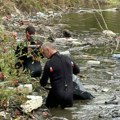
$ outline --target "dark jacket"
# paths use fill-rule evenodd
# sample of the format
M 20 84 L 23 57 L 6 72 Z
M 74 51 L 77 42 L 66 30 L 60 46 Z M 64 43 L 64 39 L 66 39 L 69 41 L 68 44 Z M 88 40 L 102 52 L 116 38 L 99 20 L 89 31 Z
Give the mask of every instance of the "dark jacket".
M 36 57 L 40 56 L 42 59 L 42 57 L 39 51 L 39 47 L 36 47 L 32 48 L 31 55 L 28 55 L 28 46 L 24 46 L 24 43 L 21 43 L 21 44 L 17 46 L 15 50 L 15 54 L 18 59 L 18 61 L 17 63 L 16 61 L 15 67 L 19 69 L 21 67 L 23 67 L 23 71 L 24 69 L 28 69 L 30 72 L 31 77 L 40 77 L 41 75 L 42 69 L 40 61 L 35 60 L 34 61 L 33 56 Z M 30 36 L 30 40 L 28 41 L 30 41 L 30 45 L 35 45 L 34 38 L 33 40 L 32 36 Z M 20 60 L 22 60 L 22 63 L 20 62 L 19 61 Z
M 73 87 L 72 74 L 76 74 L 80 72 L 80 69 L 79 68 L 68 56 L 62 55 L 57 52 L 53 55 L 52 56 L 46 63 L 44 69 L 42 77 L 40 81 L 41 86 L 46 86 L 49 78 L 50 78 L 51 86 L 52 87 L 51 90 L 52 92 L 50 93 L 54 94 L 55 98 L 58 100 L 63 102 L 67 100 L 70 100 L 72 104 L 73 96 Z M 62 104 L 61 102 L 60 104 Z
M 50 78 L 51 85 L 53 88 L 56 87 L 56 84 L 55 84 L 57 81 L 61 83 L 62 81 L 66 81 L 66 82 L 71 80 L 72 82 L 72 74 L 76 74 L 75 75 L 79 73 L 80 71 L 79 67 L 71 60 L 68 56 L 62 55 L 57 52 L 56 54 L 55 52 L 54 56 L 53 54 L 49 61 L 46 62 L 43 73 L 42 77 L 40 81 L 41 86 L 46 86 L 47 84 L 48 79 Z

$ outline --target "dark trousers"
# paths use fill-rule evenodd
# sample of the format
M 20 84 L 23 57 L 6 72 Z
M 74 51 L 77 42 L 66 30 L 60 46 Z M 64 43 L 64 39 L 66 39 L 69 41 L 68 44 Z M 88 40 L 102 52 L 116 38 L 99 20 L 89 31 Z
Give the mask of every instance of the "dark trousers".
M 46 100 L 46 107 L 50 108 L 57 107 L 60 105 L 62 109 L 63 108 L 64 109 L 66 107 L 72 107 L 73 105 L 73 96 L 68 94 L 69 93 L 65 92 L 67 93 L 63 92 L 62 95 L 57 94 L 59 95 L 55 95 L 53 91 L 50 90 Z

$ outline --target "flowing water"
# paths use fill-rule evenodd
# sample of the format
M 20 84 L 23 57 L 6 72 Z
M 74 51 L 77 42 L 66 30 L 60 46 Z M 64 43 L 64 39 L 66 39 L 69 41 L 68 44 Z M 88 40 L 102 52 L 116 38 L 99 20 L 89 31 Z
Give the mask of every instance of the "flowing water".
M 118 59 L 114 59 L 110 56 L 114 53 L 111 49 L 111 46 L 98 46 L 86 50 L 75 53 L 74 57 L 76 61 L 77 61 L 81 68 L 81 73 L 84 77 L 81 81 L 86 89 L 88 91 L 92 93 L 95 97 L 93 100 L 89 101 L 85 101 L 77 100 L 79 101 L 74 101 L 74 106 L 70 109 L 64 109 L 66 110 L 58 109 L 53 109 L 52 108 L 51 113 L 56 116 L 61 117 L 61 119 L 66 118 L 69 120 L 120 120 L 120 104 L 112 104 L 106 105 L 105 102 L 110 100 L 115 96 L 116 96 L 116 100 L 120 101 L 120 97 L 119 93 L 120 89 L 119 84 L 120 86 L 120 60 Z M 65 14 L 63 17 L 62 23 L 68 24 L 70 30 L 75 32 L 78 34 L 87 34 L 85 33 L 93 34 L 93 33 L 102 31 L 102 30 L 99 25 L 98 20 L 103 28 L 104 29 L 106 29 L 103 20 L 99 14 L 94 12 L 85 12 L 81 13 L 77 12 L 79 13 L 75 13 Z M 108 28 L 114 32 L 116 33 L 120 33 L 120 16 L 119 18 L 120 12 L 118 11 L 108 11 L 102 13 L 103 16 Z M 99 60 L 101 62 L 99 65 L 95 66 L 89 66 L 86 64 L 89 59 L 82 59 L 78 57 L 82 54 L 80 53 L 89 55 L 96 58 L 95 59 L 95 60 Z M 117 111 L 116 116 L 114 115 L 114 111 Z M 98 21 L 96 19 L 97 16 Z
M 84 32 L 87 31 L 101 31 L 100 25 L 104 28 L 102 29 L 106 29 L 104 22 L 105 20 L 105 22 L 109 30 L 111 30 L 116 33 L 120 33 L 120 11 L 117 11 L 106 9 L 106 11 L 103 11 L 102 14 L 104 19 L 104 21 L 103 20 L 100 14 L 101 14 L 101 12 L 93 12 L 92 10 L 90 11 L 91 10 L 86 10 L 86 12 L 80 12 L 67 14 L 63 16 L 63 20 L 62 22 L 69 25 L 70 27 L 69 29 L 77 32 L 78 33 Z M 98 22 L 99 20 L 100 24 L 99 26 Z M 98 21 L 96 19 L 97 17 Z M 108 10 L 110 11 L 107 11 Z

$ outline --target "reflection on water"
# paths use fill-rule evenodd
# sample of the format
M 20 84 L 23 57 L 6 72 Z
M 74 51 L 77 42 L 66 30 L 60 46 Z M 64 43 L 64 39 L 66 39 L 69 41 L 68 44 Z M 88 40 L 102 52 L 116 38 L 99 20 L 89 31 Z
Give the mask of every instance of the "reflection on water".
M 72 114 L 70 110 L 60 109 L 62 108 L 57 108 L 57 110 L 54 108 L 50 110 L 50 111 L 54 117 L 55 116 L 62 118 L 61 119 L 61 120 L 65 120 L 63 119 L 66 118 L 70 120 L 74 120 L 72 118 Z M 58 117 L 58 119 L 59 119 L 59 118 Z M 56 118 L 56 120 L 57 120 L 57 119 Z
M 55 120 L 80 120 L 81 118 L 82 117 L 77 114 L 82 113 L 80 110 L 80 109 L 84 109 L 84 104 L 87 104 L 85 105 L 89 104 L 88 105 L 91 104 L 91 101 L 88 100 L 84 101 L 86 100 L 81 101 L 83 100 L 79 101 L 81 100 L 74 100 L 74 104 L 73 107 L 63 109 L 59 108 L 55 109 L 57 108 L 50 109 L 50 113 L 51 112 L 53 116 L 57 116 Z
M 96 19 L 96 17 L 102 26 L 104 30 L 105 29 L 106 29 L 103 21 L 101 16 L 100 15 L 100 14 L 92 12 L 90 13 L 72 13 L 64 15 L 63 18 L 62 22 L 69 25 L 70 26 L 70 30 L 73 30 L 78 33 L 86 31 L 92 31 L 90 32 L 94 31 L 92 32 L 97 31 L 101 31 L 101 29 Z M 117 12 L 110 11 L 108 12 L 104 12 L 102 13 L 108 27 L 108 29 L 109 29 L 116 33 L 120 33 L 120 16 L 119 18 L 120 12 L 116 11 Z

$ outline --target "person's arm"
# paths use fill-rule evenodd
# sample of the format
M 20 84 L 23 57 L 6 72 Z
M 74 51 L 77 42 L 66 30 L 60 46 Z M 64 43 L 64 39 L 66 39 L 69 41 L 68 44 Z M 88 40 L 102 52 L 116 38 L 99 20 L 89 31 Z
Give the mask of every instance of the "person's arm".
M 47 82 L 50 75 L 48 74 L 50 73 L 49 68 L 48 62 L 47 62 L 44 67 L 42 78 L 40 80 L 41 87 L 42 85 L 43 87 L 47 85 Z

